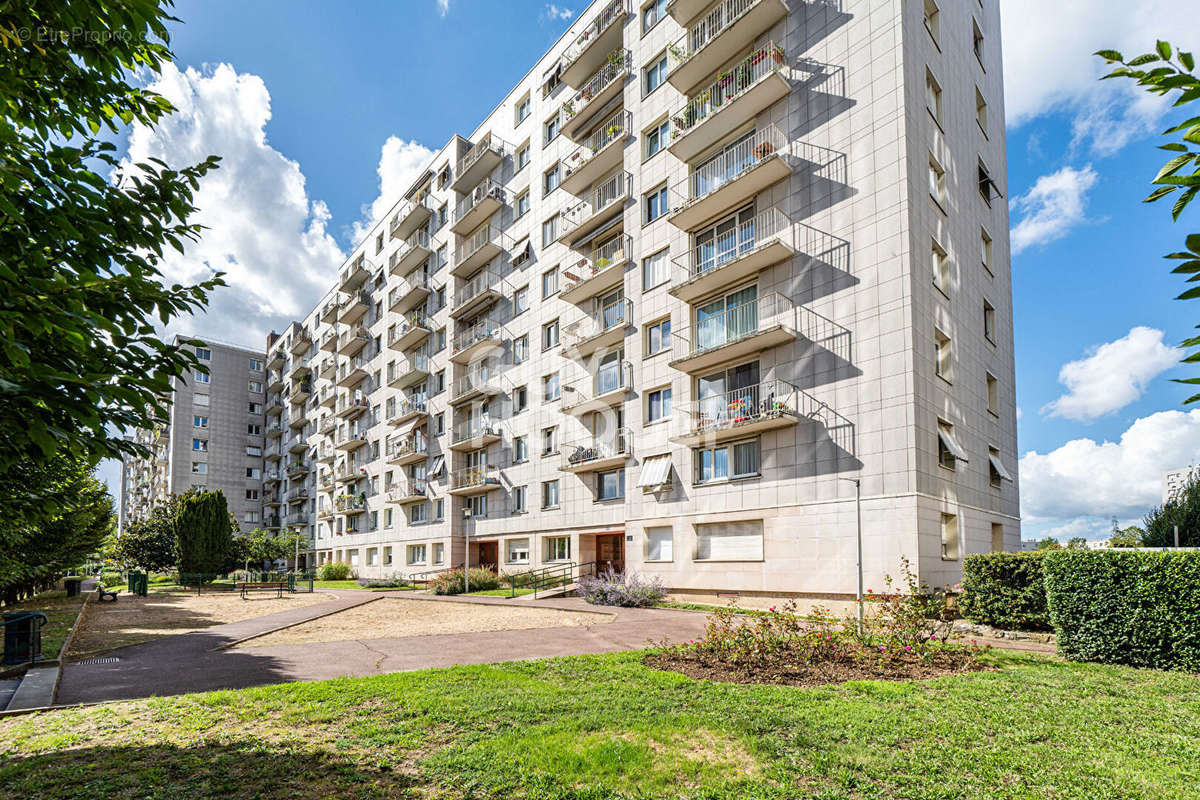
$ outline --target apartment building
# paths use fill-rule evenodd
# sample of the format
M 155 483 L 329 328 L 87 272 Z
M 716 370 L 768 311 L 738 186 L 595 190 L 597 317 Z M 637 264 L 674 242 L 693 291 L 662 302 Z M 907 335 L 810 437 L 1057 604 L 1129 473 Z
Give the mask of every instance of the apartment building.
M 658 576 L 680 595 L 852 597 L 860 511 L 867 587 L 880 587 L 906 556 L 930 586 L 956 582 L 966 553 L 1019 549 L 1016 428 L 999 12 L 997 0 L 650 0 L 596 0 L 469 135 L 452 137 L 396 205 L 359 244 L 316 309 L 268 342 L 266 512 L 275 524 L 310 533 L 309 564 L 346 561 L 361 575 L 419 574 L 471 562 L 513 572 L 559 563 L 591 563 Z
M 265 356 L 262 351 L 208 340 L 204 347 L 192 347 L 199 361 L 207 367 L 207 373 L 198 371 L 174 381 L 169 424 L 156 430 L 138 431 L 135 438 L 155 450 L 148 459 L 126 459 L 123 465 L 120 519 L 122 525 L 145 515 L 172 494 L 181 494 L 194 486 L 222 491 L 243 531 L 262 527 L 263 491 L 262 478 L 265 435 Z

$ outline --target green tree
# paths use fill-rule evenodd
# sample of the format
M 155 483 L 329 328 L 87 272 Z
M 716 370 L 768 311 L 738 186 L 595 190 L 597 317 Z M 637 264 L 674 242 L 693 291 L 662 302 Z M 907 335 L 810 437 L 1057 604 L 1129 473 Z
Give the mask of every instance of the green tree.
M 1141 527 L 1135 526 L 1128 526 L 1122 529 L 1117 529 L 1114 525 L 1114 530 L 1109 542 L 1112 547 L 1117 548 L 1130 548 L 1143 546 L 1145 532 Z
M 177 496 L 172 496 L 168 501 L 155 507 L 147 518 L 129 522 L 119 536 L 110 539 L 106 554 L 125 569 L 139 569 L 147 571 L 164 571 L 177 567 L 179 558 L 178 547 L 173 522 L 173 518 L 179 505 Z
M 1056 538 L 1048 536 L 1040 540 L 1037 544 L 1036 550 L 1055 550 L 1062 549 L 1062 546 Z
M 155 326 L 205 307 L 209 290 L 224 284 L 219 273 L 193 286 L 165 284 L 159 266 L 167 249 L 180 251 L 199 234 L 199 226 L 187 223 L 200 179 L 217 165 L 216 157 L 180 169 L 158 161 L 122 167 L 113 142 L 133 123 L 152 126 L 174 110 L 165 98 L 130 83 L 136 70 L 139 83 L 154 77 L 173 56 L 168 48 L 169 0 L 27 0 L 0 3 L 0 475 L 21 465 L 79 456 L 89 459 L 148 453 L 122 434 L 166 422 L 171 379 L 201 366 L 187 347 L 163 340 Z M 0 498 L 0 512 L 7 521 L 37 508 L 40 498 L 20 488 Z M 0 532 L 0 549 L 9 544 Z
M 1200 546 L 1200 481 L 1191 480 L 1182 490 L 1176 499 L 1150 511 L 1143 521 L 1145 532 L 1143 539 L 1144 546 L 1153 547 L 1174 547 L 1174 527 L 1179 526 L 1179 546 L 1196 547 Z
M 1068 549 L 1087 549 L 1087 540 L 1083 537 L 1073 537 L 1068 540 L 1066 547 Z
M 249 562 L 251 566 L 261 565 L 263 561 L 272 561 L 294 557 L 297 542 L 301 539 L 300 535 L 291 531 L 283 532 L 277 535 L 267 530 L 256 529 L 242 534 L 236 540 L 239 564 Z
M 1108 63 L 1120 64 L 1103 78 L 1125 78 L 1134 80 L 1151 94 L 1174 97 L 1174 107 L 1186 106 L 1200 99 L 1200 77 L 1195 74 L 1195 60 L 1191 52 L 1177 51 L 1167 42 L 1158 40 L 1154 52 L 1126 60 L 1120 52 L 1113 50 L 1102 50 L 1095 53 Z M 1150 184 L 1157 186 L 1144 201 L 1153 202 L 1177 193 L 1172 210 L 1173 219 L 1178 221 L 1183 212 L 1200 191 L 1200 116 L 1193 116 L 1163 131 L 1164 136 L 1177 136 L 1178 140 L 1159 145 L 1160 149 L 1174 154 L 1161 168 Z M 1185 250 L 1167 255 L 1167 259 L 1182 261 L 1172 271 L 1177 274 L 1188 275 L 1187 283 L 1200 282 L 1200 232 L 1185 236 Z M 1193 351 L 1183 358 L 1184 363 L 1200 363 L 1200 335 L 1183 340 L 1182 346 Z M 1185 300 L 1200 298 L 1200 286 L 1193 286 L 1180 294 L 1176 299 Z M 1200 385 L 1200 377 L 1177 379 L 1180 383 Z M 1185 404 L 1200 401 L 1200 392 L 1187 398 Z
M 225 496 L 220 490 L 212 491 L 192 488 L 179 497 L 177 509 L 172 519 L 179 555 L 179 570 L 181 574 L 215 574 L 228 572 L 237 564 L 232 527 Z

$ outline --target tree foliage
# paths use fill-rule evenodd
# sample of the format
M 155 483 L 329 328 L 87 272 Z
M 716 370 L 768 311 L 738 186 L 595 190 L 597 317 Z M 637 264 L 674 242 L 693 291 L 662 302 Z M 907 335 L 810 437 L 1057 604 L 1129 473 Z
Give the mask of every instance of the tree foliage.
M 152 79 L 172 57 L 167 45 L 170 0 L 29 0 L 0 3 L 0 473 L 18 472 L 24 463 L 79 456 L 92 460 L 129 454 L 146 455 L 145 448 L 124 438 L 124 432 L 166 422 L 171 379 L 201 366 L 186 347 L 163 341 L 154 326 L 206 307 L 208 291 L 223 284 L 219 273 L 196 285 L 165 284 L 159 265 L 168 248 L 182 252 L 200 228 L 187 222 L 200 179 L 217 165 L 216 157 L 178 169 L 160 161 L 122 166 L 112 142 L 132 123 L 151 126 L 173 111 L 167 99 L 131 83 L 133 70 L 140 71 L 138 82 Z M 0 512 L 8 519 L 22 514 L 40 501 L 15 487 L 17 492 L 0 497 Z
M 233 535 L 234 531 L 223 492 L 194 488 L 177 497 L 177 511 L 172 517 L 172 525 L 177 543 L 179 556 L 178 566 L 181 574 L 222 574 L 232 569 L 236 564 L 236 555 Z
M 265 561 L 285 560 L 294 556 L 297 541 L 301 539 L 300 535 L 293 531 L 282 532 L 277 535 L 262 528 L 240 534 L 235 543 L 238 554 L 237 560 L 242 564 L 249 562 L 252 566 L 260 564 Z
M 1190 480 L 1175 499 L 1160 507 L 1155 507 L 1145 518 L 1143 522 L 1144 531 L 1143 545 L 1150 547 L 1174 547 L 1174 526 L 1179 526 L 1179 546 L 1200 547 L 1200 480 Z
M 1175 50 L 1167 41 L 1157 41 L 1155 51 L 1126 60 L 1120 52 L 1113 50 L 1102 50 L 1095 53 L 1108 63 L 1120 64 L 1103 78 L 1125 78 L 1134 80 L 1151 94 L 1174 97 L 1174 107 L 1185 106 L 1200 99 L 1200 77 L 1195 74 L 1195 60 L 1191 52 Z M 1163 135 L 1177 139 L 1158 146 L 1163 150 L 1173 154 L 1151 181 L 1156 188 L 1145 198 L 1145 202 L 1153 202 L 1175 194 L 1172 215 L 1177 222 L 1183 212 L 1200 191 L 1200 116 L 1193 116 L 1163 131 Z M 1200 233 L 1193 233 L 1185 237 L 1185 250 L 1169 254 L 1166 259 L 1181 261 L 1171 272 L 1188 276 L 1187 283 L 1200 282 Z M 1183 340 L 1182 346 L 1193 351 L 1183 359 L 1184 363 L 1200 363 L 1200 335 Z M 1200 285 L 1185 289 L 1176 299 L 1187 300 L 1200 298 Z M 1200 377 L 1177 379 L 1180 383 L 1200 385 Z M 1185 405 L 1200 400 L 1200 392 L 1187 398 Z
M 1116 548 L 1134 548 L 1144 546 L 1145 531 L 1141 527 L 1135 526 L 1131 526 L 1121 529 L 1115 526 L 1109 541 L 1110 546 Z
M 147 518 L 128 522 L 119 536 L 111 539 L 105 554 L 124 569 L 138 569 L 148 571 L 163 571 L 175 568 L 179 557 L 173 519 L 179 507 L 178 497 L 173 495 L 168 501 L 155 507 Z

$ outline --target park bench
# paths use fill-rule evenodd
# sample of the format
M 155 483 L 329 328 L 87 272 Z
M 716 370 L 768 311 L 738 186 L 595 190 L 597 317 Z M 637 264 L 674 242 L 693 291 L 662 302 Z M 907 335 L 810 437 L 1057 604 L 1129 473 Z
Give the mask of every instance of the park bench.
M 98 602 L 103 602 L 106 600 L 116 602 L 119 589 L 111 590 L 106 589 L 103 585 L 97 584 L 98 596 Z
M 275 591 L 278 597 L 282 598 L 282 593 L 287 587 L 286 581 L 266 581 L 262 582 L 242 582 L 238 584 L 241 594 L 242 599 L 247 599 L 247 592 L 268 591 Z

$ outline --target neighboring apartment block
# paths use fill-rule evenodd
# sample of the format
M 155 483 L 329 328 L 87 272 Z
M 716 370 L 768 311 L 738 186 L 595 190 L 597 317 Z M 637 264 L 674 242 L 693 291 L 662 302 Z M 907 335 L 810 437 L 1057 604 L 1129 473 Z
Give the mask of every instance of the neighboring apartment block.
M 143 516 L 172 494 L 181 494 L 194 486 L 223 491 L 230 509 L 244 531 L 262 527 L 262 481 L 265 415 L 265 358 L 262 351 L 208 341 L 205 347 L 192 348 L 208 373 L 197 371 L 174 381 L 169 425 L 156 431 L 138 431 L 138 440 L 155 448 L 150 459 L 127 459 L 123 465 L 121 524 Z
M 855 479 L 859 481 L 867 586 L 878 588 L 906 555 L 931 586 L 956 582 L 966 553 L 1020 548 L 1011 293 L 998 0 L 720 0 L 597 0 L 467 138 L 455 136 L 353 253 L 316 309 L 267 343 L 265 512 L 271 523 L 310 534 L 309 565 L 344 560 L 365 576 L 442 570 L 469 560 L 513 572 L 555 563 L 590 562 L 659 576 L 676 592 L 849 596 L 856 585 Z
M 1162 505 L 1177 501 L 1182 495 L 1184 489 L 1191 483 L 1200 479 L 1200 467 L 1190 466 L 1185 468 L 1168 471 L 1162 474 L 1163 489 L 1162 494 Z

